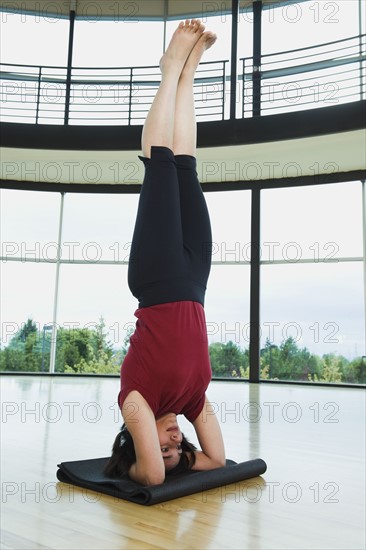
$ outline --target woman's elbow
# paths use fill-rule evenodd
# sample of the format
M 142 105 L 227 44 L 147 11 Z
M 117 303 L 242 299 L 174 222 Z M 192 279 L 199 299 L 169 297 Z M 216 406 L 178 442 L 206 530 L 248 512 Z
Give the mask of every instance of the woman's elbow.
M 211 457 L 212 462 L 214 466 L 212 467 L 218 468 L 225 467 L 226 465 L 226 460 L 225 449 L 223 448 L 221 449 L 217 449 L 217 452 L 212 454 Z
M 129 472 L 129 476 L 132 480 L 145 486 L 149 486 L 162 484 L 165 479 L 165 470 L 159 468 L 143 467 L 134 463 L 130 468 Z
M 225 456 L 224 456 L 216 458 L 213 462 L 213 466 L 214 468 L 218 468 L 225 467 L 226 465 L 226 460 Z
M 144 485 L 148 486 L 159 485 L 165 482 L 165 474 L 159 474 L 161 473 L 158 474 L 148 474 L 145 476 Z
M 220 461 L 220 466 L 218 467 L 225 467 L 226 465 L 226 460 L 225 455 Z

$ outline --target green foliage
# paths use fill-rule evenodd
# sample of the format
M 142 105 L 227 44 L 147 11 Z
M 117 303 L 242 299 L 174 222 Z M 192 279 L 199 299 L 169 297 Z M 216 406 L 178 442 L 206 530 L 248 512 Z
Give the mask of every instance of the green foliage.
M 102 317 L 94 329 L 70 329 L 60 328 L 57 332 L 56 357 L 56 372 L 118 374 L 120 370 L 120 365 L 127 350 L 115 351 L 112 346 L 107 340 L 107 333 L 104 321 Z M 51 342 L 51 332 L 39 331 L 33 320 L 29 319 L 13 337 L 6 348 L 0 351 L 0 369 L 4 371 L 33 372 L 41 372 L 43 362 L 44 370 L 48 370 Z
M 7 371 L 24 372 L 35 372 L 41 370 L 42 358 L 41 342 L 36 324 L 30 318 L 27 321 L 13 337 L 6 348 L 0 351 L 0 360 L 1 370 Z
M 309 380 L 317 382 L 325 382 L 342 383 L 342 375 L 341 364 L 344 363 L 345 359 L 341 357 L 338 357 L 333 354 L 323 355 L 323 366 L 322 371 L 320 375 L 314 374 L 313 380 L 309 374 Z
M 120 365 L 113 362 L 109 356 L 108 352 L 104 350 L 99 350 L 98 354 L 96 355 L 92 345 L 88 344 L 88 360 L 82 357 L 78 363 L 73 365 L 72 367 L 67 364 L 64 369 L 64 373 L 84 373 L 115 374 L 119 374 L 120 370 Z
M 267 339 L 265 346 L 261 351 L 260 358 L 260 379 L 305 381 L 339 383 L 345 383 L 364 384 L 366 376 L 366 366 L 360 357 L 350 362 L 344 357 L 333 354 L 326 354 L 321 357 L 310 353 L 307 348 L 300 349 L 294 339 L 290 337 L 282 342 L 279 346 L 273 344 Z M 216 342 L 209 345 L 211 365 L 214 377 L 249 378 L 249 355 L 248 350 L 243 350 L 238 346 L 230 342 L 226 344 Z
M 262 369 L 267 369 L 269 379 L 286 380 L 306 380 L 313 375 L 319 375 L 321 371 L 321 361 L 317 356 L 313 355 L 305 348 L 299 349 L 294 339 L 291 337 L 283 341 L 280 346 L 273 345 L 267 338 L 265 347 L 261 350 L 260 363 Z
M 351 361 L 335 354 L 326 354 L 321 357 L 310 353 L 306 348 L 299 348 L 295 340 L 289 337 L 278 346 L 267 340 L 260 354 L 260 379 L 283 380 L 301 380 L 315 382 L 366 384 L 366 369 L 365 358 L 357 358 Z M 119 374 L 121 364 L 128 351 L 130 339 L 134 329 L 130 328 L 127 332 L 121 349 L 116 350 L 108 340 L 105 323 L 102 317 L 94 328 L 74 329 L 59 328 L 57 335 L 56 358 L 56 372 L 83 373 Z M 51 331 L 38 331 L 37 324 L 29 318 L 11 340 L 8 346 L 0 350 L 0 371 L 37 372 L 42 371 L 42 363 L 46 372 L 48 369 L 51 344 Z M 249 350 L 241 348 L 230 340 L 228 343 L 215 342 L 208 346 L 213 377 L 249 379 Z
M 209 352 L 213 375 L 217 377 L 241 377 L 246 378 L 249 376 L 244 373 L 248 372 L 249 366 L 249 358 L 248 351 L 242 351 L 239 346 L 230 341 L 225 344 L 218 342 L 214 343 L 209 346 Z
M 121 366 L 116 361 L 111 343 L 107 341 L 107 334 L 104 319 L 100 318 L 98 325 L 94 329 L 60 329 L 57 336 L 56 371 L 70 373 L 87 373 L 118 374 Z
M 342 372 L 344 377 L 349 383 L 362 384 L 366 384 L 366 357 L 362 358 L 360 357 L 341 365 Z

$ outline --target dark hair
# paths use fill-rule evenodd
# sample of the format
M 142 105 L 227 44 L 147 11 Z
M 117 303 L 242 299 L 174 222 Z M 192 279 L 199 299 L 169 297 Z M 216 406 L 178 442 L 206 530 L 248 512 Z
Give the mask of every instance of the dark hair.
M 104 473 L 111 478 L 119 478 L 125 476 L 128 472 L 131 466 L 136 460 L 136 456 L 134 446 L 133 439 L 124 423 L 122 428 L 116 437 L 112 449 L 112 454 L 104 469 Z M 195 456 L 194 452 L 196 448 L 193 444 L 188 441 L 186 437 L 182 433 L 182 440 L 181 445 L 183 450 L 179 463 L 175 467 L 166 473 L 170 475 L 175 475 L 191 469 L 195 462 Z

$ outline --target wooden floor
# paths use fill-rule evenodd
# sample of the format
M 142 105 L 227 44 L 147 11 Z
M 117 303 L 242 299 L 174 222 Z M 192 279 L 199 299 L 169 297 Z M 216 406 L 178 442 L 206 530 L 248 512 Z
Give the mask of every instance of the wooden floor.
M 247 549 L 356 550 L 365 548 L 365 463 L 365 392 L 359 389 L 212 382 L 207 393 L 216 406 L 224 435 L 228 458 L 240 461 L 261 457 L 267 462 L 268 470 L 262 477 L 148 507 L 138 505 L 59 483 L 55 475 L 58 462 L 107 456 L 121 422 L 116 402 L 119 379 L 18 376 L 2 376 L 1 381 L 2 413 L 1 433 L 2 549 L 101 549 Z M 190 425 L 181 418 L 186 435 L 192 435 Z

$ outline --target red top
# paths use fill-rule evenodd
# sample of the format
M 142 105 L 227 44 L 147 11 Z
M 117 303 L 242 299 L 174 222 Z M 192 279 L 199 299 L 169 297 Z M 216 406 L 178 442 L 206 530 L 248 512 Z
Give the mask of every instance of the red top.
M 146 400 L 157 419 L 167 413 L 184 414 L 189 421 L 193 422 L 203 409 L 206 390 L 212 376 L 208 350 L 208 343 L 204 309 L 200 303 L 191 301 L 178 301 L 137 309 L 135 313 L 137 319 L 135 332 L 130 339 L 130 346 L 121 368 L 121 390 L 118 397 L 120 408 L 130 391 L 137 390 Z

